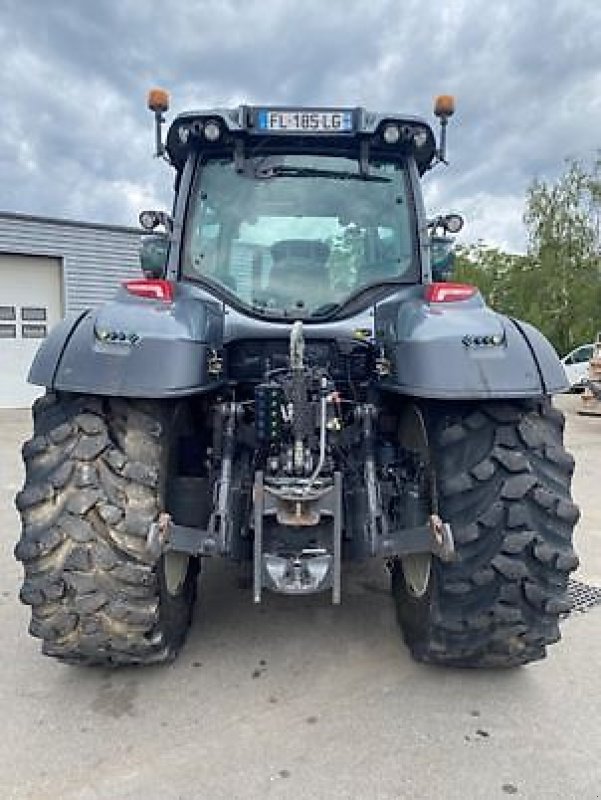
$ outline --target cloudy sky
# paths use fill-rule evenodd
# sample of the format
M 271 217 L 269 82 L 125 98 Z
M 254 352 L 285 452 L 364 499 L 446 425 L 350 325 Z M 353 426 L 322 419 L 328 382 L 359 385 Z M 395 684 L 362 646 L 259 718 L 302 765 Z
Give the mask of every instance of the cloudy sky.
M 601 144 L 601 4 L 596 0 L 371 0 L 162 0 L 0 0 L 0 210 L 134 225 L 141 207 L 170 207 L 171 168 L 152 158 L 153 126 L 145 101 L 148 87 L 159 84 L 171 90 L 173 111 L 238 103 L 362 105 L 374 110 L 393 110 L 430 117 L 435 94 L 455 93 L 458 108 L 449 130 L 450 167 L 433 170 L 424 181 L 429 212 L 462 211 L 467 221 L 464 240 L 482 240 L 517 252 L 527 245 L 521 219 L 526 189 L 534 177 L 553 179 L 562 169 L 565 157 L 592 158 Z

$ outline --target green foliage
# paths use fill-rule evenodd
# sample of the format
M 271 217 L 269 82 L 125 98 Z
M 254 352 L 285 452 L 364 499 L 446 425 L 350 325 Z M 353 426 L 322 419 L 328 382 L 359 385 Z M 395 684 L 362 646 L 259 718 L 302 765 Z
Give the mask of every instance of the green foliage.
M 598 159 L 589 170 L 578 161 L 569 162 L 563 175 L 552 184 L 535 181 L 529 189 L 524 219 L 529 230 L 530 250 L 541 279 L 537 308 L 539 318 L 545 318 L 545 332 L 562 353 L 585 341 L 592 341 L 601 325 L 601 274 L 599 226 L 601 163 Z
M 522 300 L 523 287 L 531 280 L 530 259 L 526 256 L 508 254 L 479 242 L 478 244 L 458 248 L 456 255 L 456 265 L 454 273 L 457 280 L 477 285 L 489 304 L 503 313 L 514 316 L 519 316 L 523 309 Z
M 601 327 L 601 160 L 597 160 L 590 169 L 576 161 L 568 162 L 564 173 L 554 182 L 535 181 L 528 190 L 524 219 L 529 235 L 529 250 L 526 256 L 511 255 L 481 243 L 458 249 L 455 273 L 456 279 L 477 285 L 491 306 L 502 312 L 531 322 L 548 337 L 561 354 L 582 343 L 593 340 Z

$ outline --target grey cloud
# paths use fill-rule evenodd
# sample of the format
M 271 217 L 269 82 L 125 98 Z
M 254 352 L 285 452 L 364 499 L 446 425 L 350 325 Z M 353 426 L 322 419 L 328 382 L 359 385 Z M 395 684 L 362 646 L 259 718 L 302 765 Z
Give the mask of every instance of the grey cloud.
M 450 91 L 458 96 L 458 110 L 450 130 L 451 168 L 434 171 L 425 181 L 427 198 L 439 209 L 464 207 L 472 235 L 517 249 L 525 245 L 520 220 L 525 190 L 534 176 L 554 176 L 561 170 L 565 155 L 589 156 L 597 149 L 601 115 L 599 95 L 600 61 L 596 44 L 601 23 L 601 6 L 582 0 L 564 3 L 463 0 L 426 6 L 417 0 L 305 1 L 282 0 L 164 3 L 106 0 L 84 3 L 73 0 L 0 0 L 0 36 L 5 76 L 0 85 L 0 106 L 4 113 L 0 130 L 0 209 L 132 224 L 143 201 L 169 204 L 171 180 L 166 167 L 152 160 L 152 124 L 144 102 L 147 88 L 158 82 L 172 91 L 174 110 L 246 101 L 364 105 L 376 109 L 394 109 L 430 116 L 433 95 Z

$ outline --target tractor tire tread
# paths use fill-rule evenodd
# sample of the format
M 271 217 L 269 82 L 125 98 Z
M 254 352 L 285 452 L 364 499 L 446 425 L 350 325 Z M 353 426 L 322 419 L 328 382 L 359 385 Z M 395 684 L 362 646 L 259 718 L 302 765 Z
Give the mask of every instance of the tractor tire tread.
M 20 598 L 33 609 L 29 633 L 43 640 L 43 652 L 67 663 L 114 665 L 154 663 L 172 658 L 182 644 L 192 612 L 170 614 L 167 621 L 161 611 L 161 590 L 156 560 L 147 552 L 144 534 L 158 514 L 157 466 L 160 462 L 163 430 L 161 405 L 49 393 L 33 405 L 34 434 L 22 449 L 25 466 L 25 484 L 16 501 L 22 523 L 22 535 L 15 548 L 15 557 L 23 563 L 25 573 Z M 116 476 L 107 489 L 106 471 Z M 135 522 L 130 530 L 128 516 Z
M 440 406 L 432 415 L 431 446 L 440 484 L 440 515 L 451 524 L 456 547 L 456 561 L 447 564 L 434 560 L 435 577 L 427 620 L 422 613 L 420 625 L 416 623 L 417 606 L 408 598 L 400 564 L 393 564 L 392 581 L 398 616 L 408 645 L 414 657 L 423 662 L 469 667 L 512 667 L 545 657 L 546 646 L 559 639 L 559 620 L 570 608 L 567 591 L 569 573 L 577 567 L 578 559 L 572 546 L 572 531 L 580 513 L 570 497 L 570 484 L 575 462 L 562 447 L 564 416 L 545 401 L 536 404 L 482 402 L 450 414 Z

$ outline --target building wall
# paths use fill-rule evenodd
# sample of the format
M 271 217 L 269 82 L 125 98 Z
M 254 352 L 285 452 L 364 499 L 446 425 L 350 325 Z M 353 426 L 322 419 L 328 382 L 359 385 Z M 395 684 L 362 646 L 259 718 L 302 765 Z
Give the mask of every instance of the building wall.
M 140 231 L 132 228 L 121 227 L 29 216 L 20 214 L 0 213 L 0 253 L 57 257 L 63 261 L 63 309 L 65 313 L 98 305 L 110 299 L 121 282 L 130 278 L 141 277 L 139 258 Z

